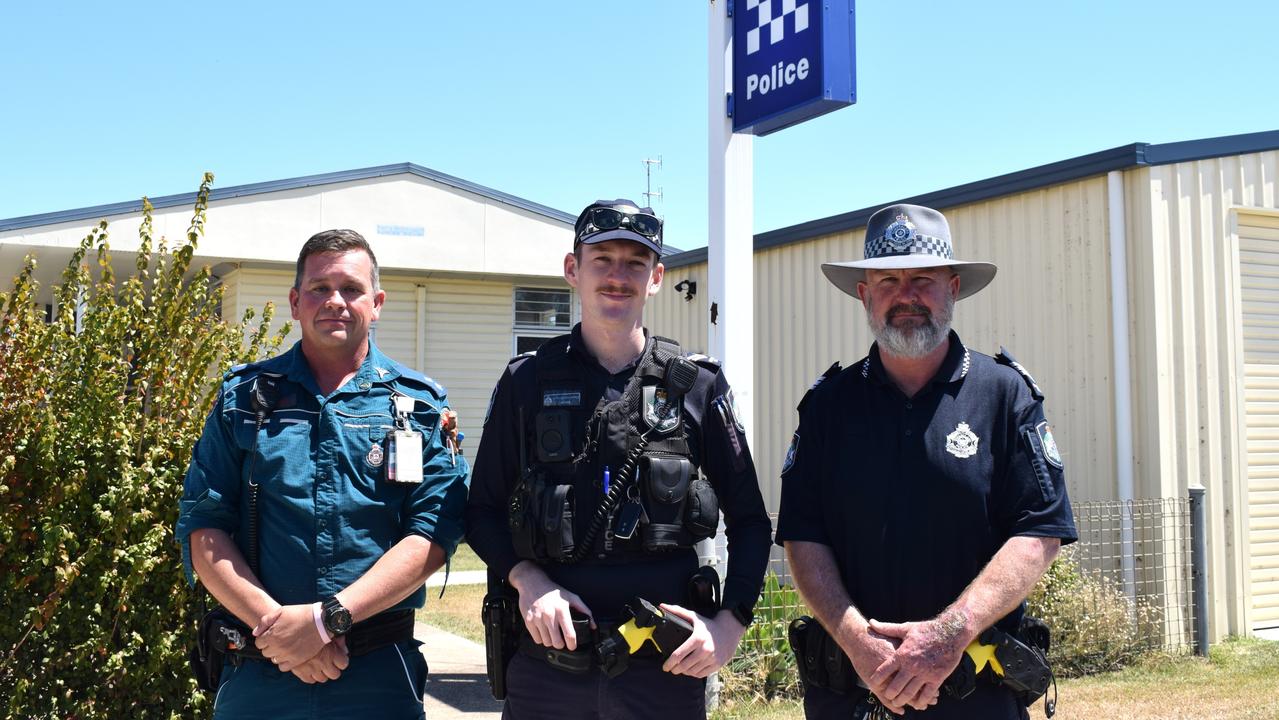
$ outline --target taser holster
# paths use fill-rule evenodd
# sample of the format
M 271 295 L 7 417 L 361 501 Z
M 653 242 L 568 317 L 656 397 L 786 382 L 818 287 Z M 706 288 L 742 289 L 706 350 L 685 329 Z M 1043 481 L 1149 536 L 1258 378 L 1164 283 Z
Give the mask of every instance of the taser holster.
M 693 634 L 693 626 L 682 618 L 665 612 L 648 601 L 638 597 L 626 608 L 630 618 L 596 644 L 595 649 L 596 659 L 605 675 L 611 678 L 618 676 L 628 668 L 630 656 L 647 649 L 662 657 L 667 657 Z

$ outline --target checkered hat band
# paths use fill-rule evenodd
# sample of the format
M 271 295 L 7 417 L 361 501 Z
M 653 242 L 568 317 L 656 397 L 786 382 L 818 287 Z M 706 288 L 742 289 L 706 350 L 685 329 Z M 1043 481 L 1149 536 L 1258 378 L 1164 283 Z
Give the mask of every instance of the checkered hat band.
M 916 233 L 910 245 L 903 249 L 898 249 L 891 244 L 886 236 L 881 236 L 867 241 L 865 245 L 864 259 L 871 259 L 888 256 L 911 255 L 930 255 L 949 260 L 953 259 L 952 248 L 950 242 L 942 238 Z

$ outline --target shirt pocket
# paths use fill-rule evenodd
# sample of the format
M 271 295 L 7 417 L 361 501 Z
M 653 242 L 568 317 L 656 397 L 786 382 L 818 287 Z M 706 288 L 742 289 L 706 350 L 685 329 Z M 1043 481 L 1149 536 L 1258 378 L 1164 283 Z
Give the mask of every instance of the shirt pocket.
M 350 464 L 354 481 L 365 493 L 376 493 L 381 485 L 385 484 L 386 465 L 390 460 L 386 438 L 395 428 L 392 416 L 386 413 L 352 413 L 340 411 L 335 413 L 341 424 L 341 441 L 345 457 Z

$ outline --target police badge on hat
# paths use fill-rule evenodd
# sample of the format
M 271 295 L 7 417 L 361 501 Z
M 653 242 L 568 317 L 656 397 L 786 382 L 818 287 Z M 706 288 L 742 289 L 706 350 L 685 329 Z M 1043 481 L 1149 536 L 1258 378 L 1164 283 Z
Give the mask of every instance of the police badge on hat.
M 916 239 L 916 227 L 904 213 L 899 213 L 896 217 L 894 222 L 887 227 L 884 233 L 884 237 L 892 248 L 898 251 L 906 251 Z
M 946 450 L 957 458 L 964 459 L 976 455 L 979 439 L 972 431 L 967 423 L 960 422 L 955 430 L 947 436 Z
M 680 421 L 680 404 L 678 400 L 670 402 L 666 389 L 651 385 L 643 387 L 643 413 L 645 422 L 648 427 L 659 433 L 669 432 L 677 427 Z

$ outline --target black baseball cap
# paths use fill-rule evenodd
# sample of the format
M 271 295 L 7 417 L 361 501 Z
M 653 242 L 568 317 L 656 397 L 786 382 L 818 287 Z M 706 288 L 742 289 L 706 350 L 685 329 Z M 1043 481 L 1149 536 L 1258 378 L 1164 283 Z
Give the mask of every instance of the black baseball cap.
M 586 207 L 579 215 L 575 223 L 574 249 L 580 244 L 592 244 L 613 240 L 628 240 L 642 244 L 661 257 L 663 244 L 662 240 L 663 222 L 650 207 L 641 207 L 629 199 L 620 198 L 613 200 L 599 200 Z

